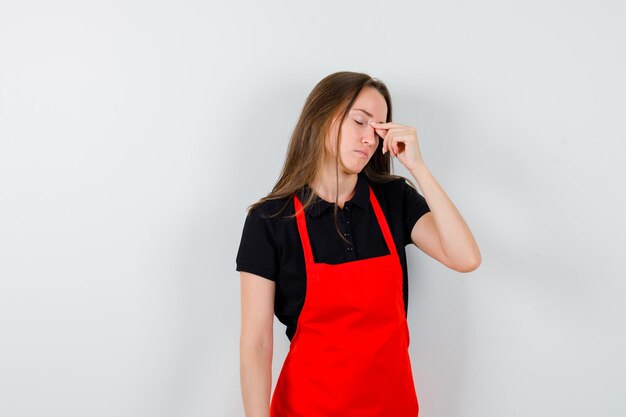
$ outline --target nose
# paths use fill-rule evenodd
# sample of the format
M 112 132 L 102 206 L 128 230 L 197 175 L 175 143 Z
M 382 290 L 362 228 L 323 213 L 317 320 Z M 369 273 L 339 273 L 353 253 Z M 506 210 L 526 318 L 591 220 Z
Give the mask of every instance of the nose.
M 363 138 L 363 142 L 367 144 L 368 146 L 371 145 L 375 144 L 377 139 L 377 134 L 375 130 L 372 126 L 368 126 L 365 133 Z

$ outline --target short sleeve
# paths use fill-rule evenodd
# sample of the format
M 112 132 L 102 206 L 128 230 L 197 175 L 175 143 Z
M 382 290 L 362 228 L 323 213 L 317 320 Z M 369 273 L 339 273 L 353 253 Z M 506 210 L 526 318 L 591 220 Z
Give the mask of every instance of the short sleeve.
M 430 211 L 430 209 L 425 199 L 419 192 L 404 180 L 403 189 L 403 197 L 405 218 L 404 216 L 405 224 L 405 245 L 412 243 L 411 234 L 413 227 L 420 217 Z
M 276 247 L 271 228 L 270 220 L 261 216 L 257 207 L 250 212 L 247 216 L 244 225 L 238 252 L 236 258 L 236 270 L 239 271 L 252 273 L 276 282 L 278 267 L 278 259 Z

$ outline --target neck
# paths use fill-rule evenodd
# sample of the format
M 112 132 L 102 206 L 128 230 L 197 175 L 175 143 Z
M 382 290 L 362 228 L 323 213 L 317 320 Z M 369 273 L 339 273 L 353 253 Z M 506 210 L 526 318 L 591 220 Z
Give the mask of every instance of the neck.
M 348 173 L 344 171 L 340 168 L 338 174 L 338 197 L 337 194 L 337 174 L 336 169 L 333 165 L 332 169 L 324 169 L 320 170 L 310 185 L 310 187 L 319 197 L 328 202 L 334 203 L 337 196 L 337 205 L 343 209 L 345 202 L 351 199 L 355 192 L 356 185 L 358 178 L 358 174 Z

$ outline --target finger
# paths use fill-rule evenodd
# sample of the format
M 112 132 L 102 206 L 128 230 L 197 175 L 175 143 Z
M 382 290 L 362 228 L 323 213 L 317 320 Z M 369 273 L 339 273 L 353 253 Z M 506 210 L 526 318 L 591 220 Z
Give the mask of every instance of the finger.
M 383 153 L 383 155 L 386 150 L 386 136 L 388 132 L 386 130 L 380 129 L 375 129 L 375 131 L 378 136 L 383 142 L 382 149 Z
M 375 131 L 379 136 L 383 137 L 388 133 L 388 129 L 374 128 Z
M 373 127 L 376 132 L 380 134 L 382 134 L 379 132 L 385 132 L 389 129 L 377 126 L 375 122 L 371 121 L 369 123 L 371 127 Z
M 383 140 L 383 154 L 389 150 L 389 140 L 387 139 L 387 135 L 382 135 L 381 137 Z
M 396 140 L 394 140 L 393 145 L 392 145 L 394 149 L 394 155 L 397 157 L 399 149 L 398 146 L 398 141 Z
M 404 146 L 404 138 L 400 137 L 398 139 L 394 141 L 395 153 L 397 155 L 401 152 L 401 148 L 405 147 Z
M 391 122 L 382 123 L 371 121 L 370 120 L 370 124 L 375 127 L 380 128 L 388 128 L 394 126 L 396 126 L 396 124 Z
M 386 152 L 390 152 L 391 151 L 390 144 L 392 139 L 391 139 L 388 134 L 386 140 Z
M 383 142 L 382 147 L 382 153 L 385 154 L 388 150 L 388 141 L 386 137 L 386 135 L 381 135 L 381 138 Z

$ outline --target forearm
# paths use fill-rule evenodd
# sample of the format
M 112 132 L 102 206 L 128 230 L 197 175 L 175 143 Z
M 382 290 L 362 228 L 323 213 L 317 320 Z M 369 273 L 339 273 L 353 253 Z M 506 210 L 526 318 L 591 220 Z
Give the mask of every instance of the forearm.
M 245 415 L 247 417 L 269 417 L 269 410 L 272 379 L 272 362 L 273 348 L 271 342 L 264 345 L 247 341 L 242 337 L 240 344 L 240 371 L 241 389 Z
M 410 171 L 415 180 L 418 184 L 433 216 L 439 235 L 443 251 L 451 262 L 463 270 L 473 270 L 481 263 L 481 255 L 477 244 L 468 226 L 458 210 L 434 177 L 425 164 L 420 164 Z

